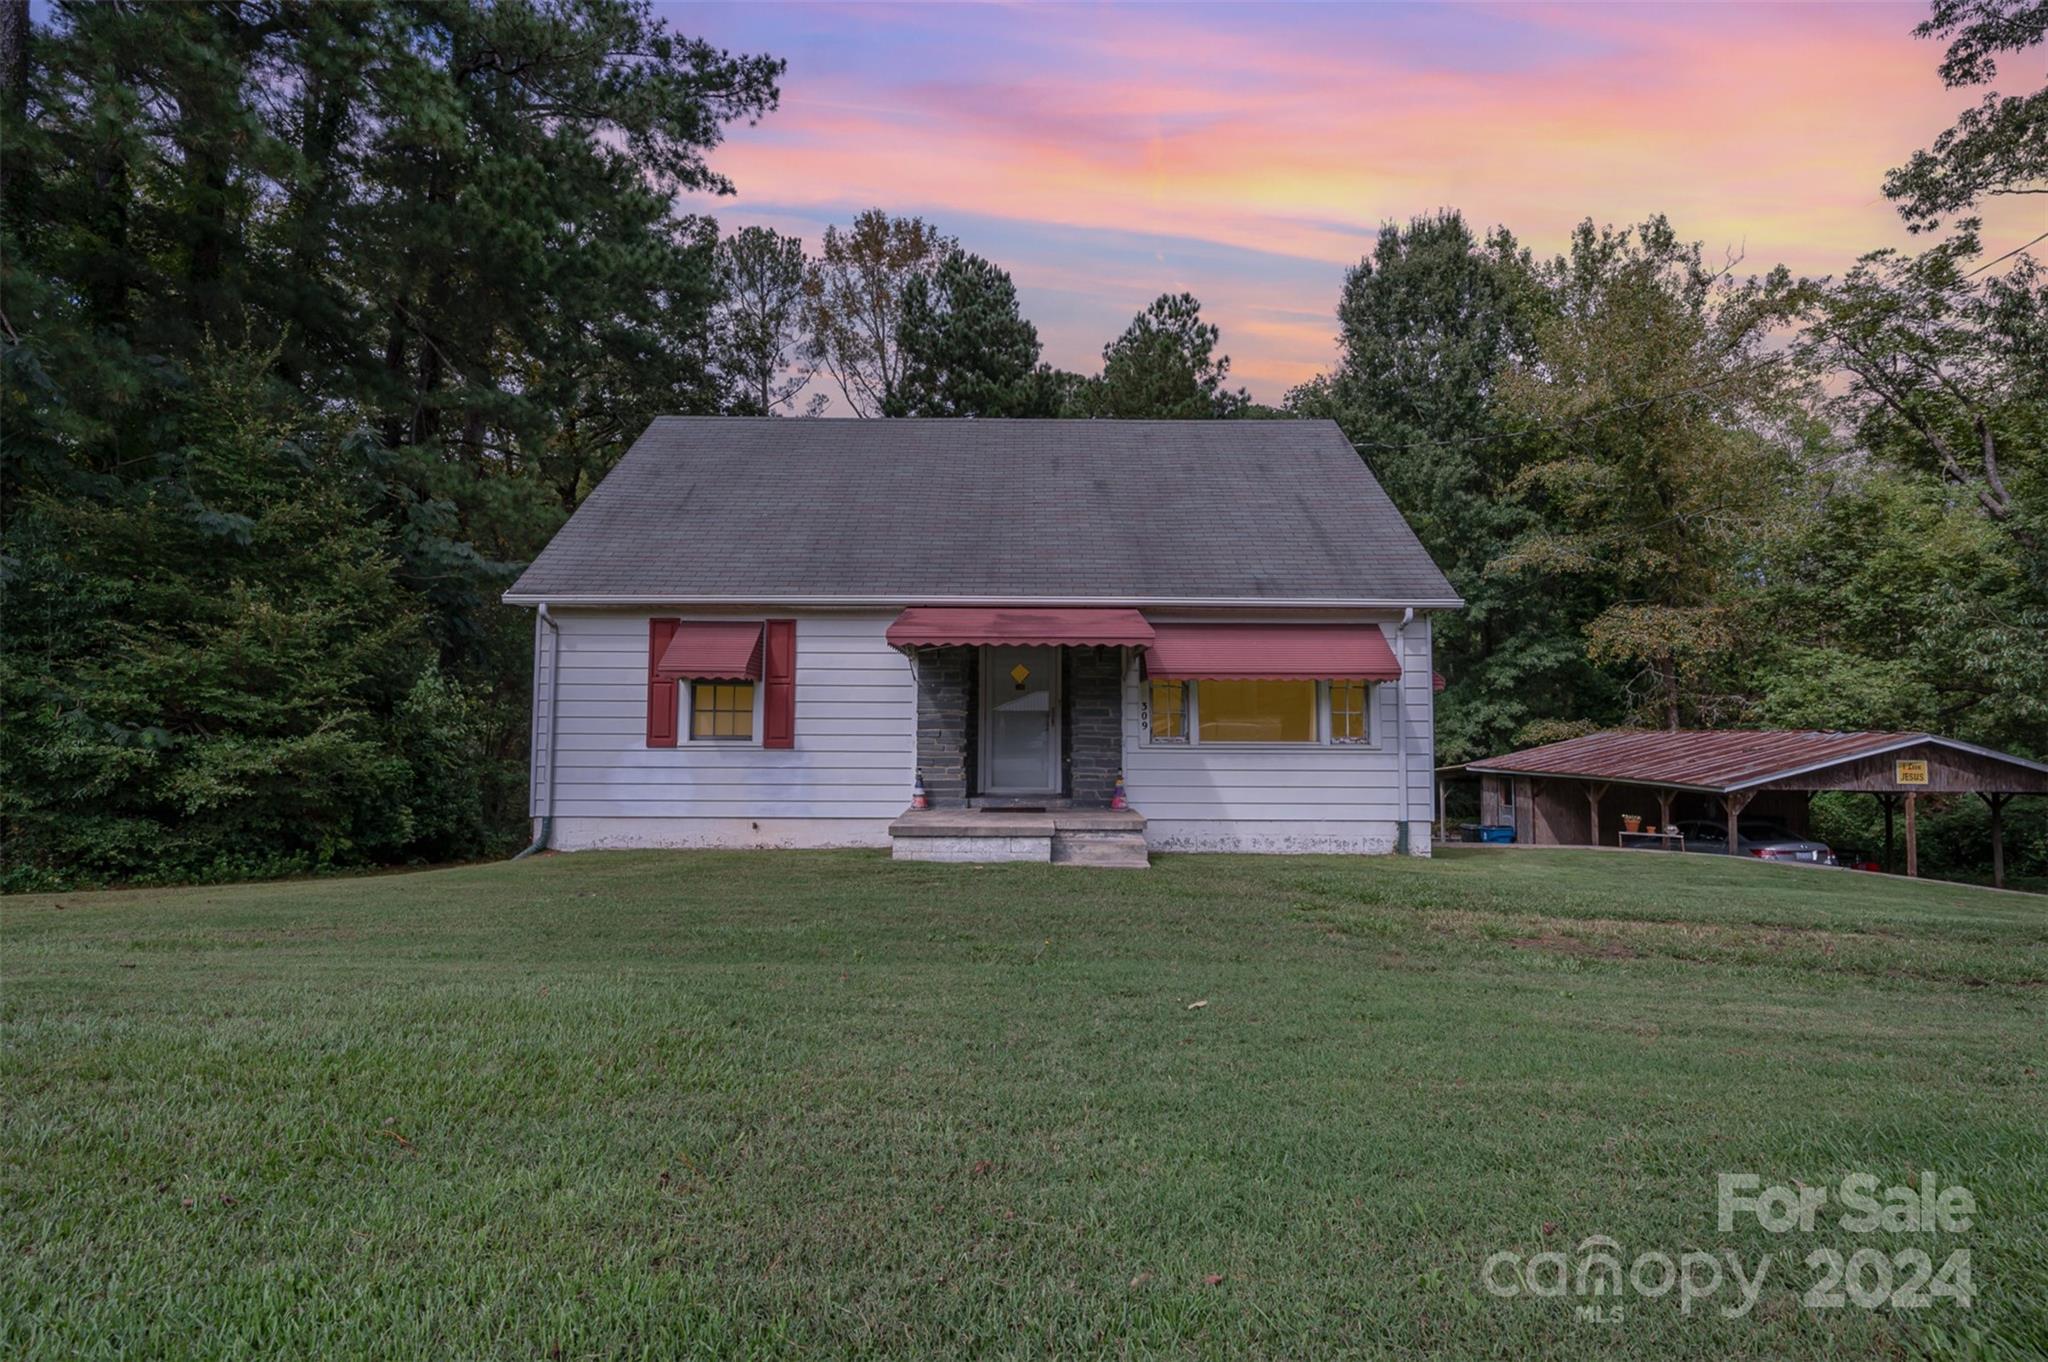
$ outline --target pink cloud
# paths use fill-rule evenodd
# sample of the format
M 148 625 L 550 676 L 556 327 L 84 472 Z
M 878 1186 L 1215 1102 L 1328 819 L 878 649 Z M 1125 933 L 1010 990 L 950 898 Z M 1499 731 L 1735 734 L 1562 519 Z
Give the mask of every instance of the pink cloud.
M 1336 287 L 1383 220 L 1457 205 L 1477 227 L 1504 222 L 1540 251 L 1556 251 L 1579 218 L 1628 223 L 1660 210 L 1713 251 L 1740 245 L 1758 268 L 1782 261 L 1805 273 L 1840 272 L 1862 251 L 1906 239 L 1878 188 L 1885 171 L 1928 142 L 1969 97 L 1940 87 L 1937 46 L 1910 38 L 1917 4 L 1795 7 L 1562 5 L 1455 11 L 883 8 L 821 13 L 783 6 L 770 13 L 842 27 L 851 56 L 826 43 L 793 62 L 781 109 L 756 130 L 736 130 L 716 161 L 742 188 L 719 216 L 744 222 L 750 201 L 823 214 L 872 203 L 936 218 L 1002 220 L 1011 239 L 1034 228 L 1171 238 L 1244 254 L 1241 269 L 1192 278 L 1177 261 L 1148 281 L 1126 258 L 1008 261 L 1023 288 L 1103 293 L 1105 312 L 1170 287 L 1189 286 L 1224 324 L 1238 367 L 1267 398 L 1327 361 Z M 1258 263 L 1277 256 L 1329 266 L 1319 289 Z M 727 12 L 681 11 L 683 26 L 703 28 Z M 1449 44 L 1431 26 L 1463 25 Z

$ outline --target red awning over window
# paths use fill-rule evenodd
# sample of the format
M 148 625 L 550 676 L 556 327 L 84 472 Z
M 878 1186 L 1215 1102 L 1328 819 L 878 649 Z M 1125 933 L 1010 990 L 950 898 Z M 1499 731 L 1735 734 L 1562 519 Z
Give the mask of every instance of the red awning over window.
M 1108 608 L 1002 608 L 914 607 L 904 610 L 886 631 L 887 642 L 893 647 L 942 646 L 993 644 L 1079 646 L 1144 646 L 1153 643 L 1154 629 L 1137 610 Z
M 1380 627 L 1369 624 L 1230 623 L 1212 624 L 1159 623 L 1154 626 L 1156 637 L 1144 660 L 1147 677 L 1158 680 L 1241 679 L 1323 680 L 1328 679 L 1398 680 L 1402 671 Z
M 657 679 L 759 679 L 761 672 L 762 621 L 677 621 L 673 637 L 656 662 L 653 673 Z

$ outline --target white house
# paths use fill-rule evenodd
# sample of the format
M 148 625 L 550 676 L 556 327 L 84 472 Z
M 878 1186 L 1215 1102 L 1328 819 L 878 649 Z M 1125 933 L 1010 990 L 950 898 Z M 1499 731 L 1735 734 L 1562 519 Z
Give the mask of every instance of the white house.
M 1427 853 L 1434 757 L 1430 614 L 1462 603 L 1332 422 L 881 421 L 667 418 L 655 422 L 504 597 L 536 608 L 532 794 L 537 840 L 557 848 L 894 846 L 899 857 L 1143 861 L 1144 850 Z

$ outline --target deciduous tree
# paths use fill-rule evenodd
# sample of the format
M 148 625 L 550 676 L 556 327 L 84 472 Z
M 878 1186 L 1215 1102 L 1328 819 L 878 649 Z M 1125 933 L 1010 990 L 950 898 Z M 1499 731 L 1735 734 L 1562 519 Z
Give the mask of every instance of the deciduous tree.
M 1811 302 L 1812 288 L 1780 267 L 1761 277 L 1738 279 L 1732 266 L 1715 270 L 1659 216 L 1631 231 L 1579 226 L 1568 253 L 1543 267 L 1540 277 L 1552 298 L 1531 361 L 1512 364 L 1501 376 L 1499 399 L 1503 417 L 1524 442 L 1525 455 L 1512 487 L 1536 521 L 1494 565 L 1499 573 L 1544 575 L 1583 583 L 1600 592 L 1606 606 L 1585 628 L 1591 657 L 1628 674 L 1637 713 L 1670 727 L 1740 718 L 1716 674 L 1744 642 L 1730 600 L 1751 546 L 1800 482 L 1804 444 L 1816 434 L 1802 418 L 1811 392 L 1805 372 L 1776 338 Z
M 1801 340 L 1804 354 L 1849 380 L 1837 408 L 1870 446 L 1940 477 L 2022 541 L 2039 546 L 2043 506 L 2024 506 L 2011 483 L 2016 472 L 2023 490 L 2048 474 L 2042 451 L 2048 418 L 2048 280 L 2033 257 L 2022 254 L 2007 273 L 1979 278 L 1970 266 L 1980 252 L 1974 231 L 1968 230 L 1917 257 L 1886 249 L 1869 254 L 1823 294 L 1823 303 Z
M 848 230 L 828 226 L 807 278 L 805 313 L 808 358 L 828 372 L 851 411 L 862 418 L 884 416 L 897 404 L 904 375 L 904 359 L 898 339 L 905 298 L 913 280 L 930 276 L 957 244 L 919 217 L 893 218 L 878 208 L 862 212 Z
M 1498 377 L 1509 365 L 1534 362 L 1536 331 L 1550 304 L 1531 257 L 1503 227 L 1479 240 L 1454 209 L 1383 227 L 1372 254 L 1348 272 L 1337 309 L 1341 358 L 1336 372 L 1289 395 L 1290 410 L 1337 420 L 1467 604 L 1437 619 L 1434 640 L 1448 687 L 1439 702 L 1438 751 L 1452 761 L 1499 752 L 1523 741 L 1529 725 L 1545 719 L 1612 712 L 1612 689 L 1587 656 L 1578 632 L 1600 607 L 1597 595 L 1573 579 L 1490 575 L 1486 568 L 1534 524 L 1534 511 L 1509 491 L 1530 450 L 1511 436 L 1496 403 Z
M 768 416 L 791 408 L 816 371 L 802 353 L 805 283 L 808 267 L 801 240 L 760 226 L 747 226 L 721 241 L 717 251 L 718 289 L 716 343 L 720 367 L 734 387 L 737 410 Z
M 2048 32 L 2048 0 L 1934 0 L 1929 18 L 1915 29 L 1916 36 L 1951 40 L 1940 69 L 1946 87 L 1957 89 L 1986 84 L 1998 78 L 2001 59 L 2019 70 L 2019 94 L 1986 93 L 1978 105 L 1961 111 L 1955 124 L 1886 178 L 1884 189 L 1914 232 L 1937 229 L 1948 215 L 1968 212 L 1986 198 L 2014 195 L 2048 195 L 2048 88 L 2039 54 L 2029 55 Z

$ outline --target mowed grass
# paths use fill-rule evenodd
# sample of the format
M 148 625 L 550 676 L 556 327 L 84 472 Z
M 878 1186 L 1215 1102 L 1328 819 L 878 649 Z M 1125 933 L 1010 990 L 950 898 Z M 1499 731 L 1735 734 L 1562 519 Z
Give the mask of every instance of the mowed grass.
M 1823 1357 L 2042 1356 L 2048 1328 L 2048 905 L 2024 896 L 1711 859 L 1450 851 L 1433 859 L 1159 857 L 1150 872 L 897 864 L 873 853 L 593 854 L 361 880 L 12 899 L 0 905 L 5 1038 L 0 1194 L 0 1353 L 10 1357 L 651 1357 L 787 1353 Z M 1628 1296 L 1619 1323 L 1580 1322 L 1575 1297 L 1498 1299 L 1480 1285 L 1489 1253 L 1571 1250 L 1595 1234 L 1636 1255 L 1701 1249 L 1772 1258 L 1757 1307 L 1732 1319 L 1733 1284 L 1708 1303 Z M 1847 1235 L 1830 1205 L 1813 1234 L 1717 1230 L 1716 1173 L 1831 1186 L 1854 1170 L 1905 1183 L 1926 1168 L 1973 1191 L 1979 1212 L 1966 1233 Z M 1971 1250 L 1975 1307 L 1807 1309 L 1812 1250 Z

